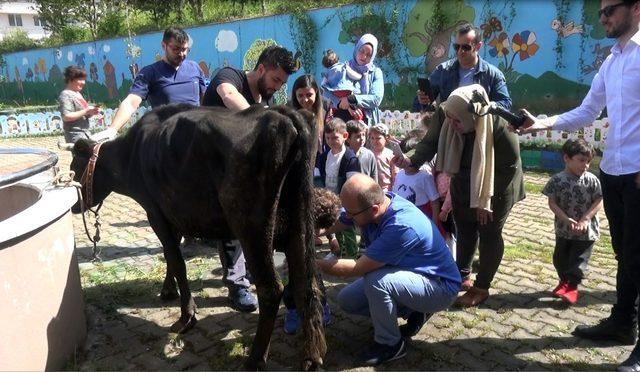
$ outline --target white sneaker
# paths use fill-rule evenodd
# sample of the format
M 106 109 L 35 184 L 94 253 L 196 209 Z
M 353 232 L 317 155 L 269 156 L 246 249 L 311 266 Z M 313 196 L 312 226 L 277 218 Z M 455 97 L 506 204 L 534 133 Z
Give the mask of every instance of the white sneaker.
M 332 252 L 330 252 L 322 259 L 327 260 L 334 260 L 339 258 Z

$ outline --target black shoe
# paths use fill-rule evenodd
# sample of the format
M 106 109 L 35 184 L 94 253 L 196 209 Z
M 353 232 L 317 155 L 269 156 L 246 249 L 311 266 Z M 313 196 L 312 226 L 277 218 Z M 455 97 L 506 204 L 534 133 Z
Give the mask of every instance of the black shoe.
M 617 369 L 618 372 L 640 372 L 640 352 L 636 352 L 637 346 L 626 361 L 624 361 Z
M 229 296 L 228 296 L 232 303 L 234 308 L 242 312 L 252 312 L 257 309 L 258 303 L 255 297 L 251 294 L 247 288 L 241 287 L 229 290 Z
M 601 320 L 599 324 L 593 326 L 581 325 L 577 326 L 572 333 L 575 336 L 587 339 L 598 340 L 615 341 L 623 345 L 635 345 L 638 331 L 635 323 L 621 324 L 609 318 L 605 319 Z
M 378 365 L 390 361 L 402 358 L 406 355 L 406 346 L 405 342 L 402 338 L 396 345 L 386 345 L 375 342 L 366 350 L 359 355 L 359 360 L 361 364 L 369 366 Z
M 399 327 L 402 338 L 410 338 L 416 335 L 427 321 L 434 313 L 423 313 L 413 311 L 407 319 L 407 323 Z

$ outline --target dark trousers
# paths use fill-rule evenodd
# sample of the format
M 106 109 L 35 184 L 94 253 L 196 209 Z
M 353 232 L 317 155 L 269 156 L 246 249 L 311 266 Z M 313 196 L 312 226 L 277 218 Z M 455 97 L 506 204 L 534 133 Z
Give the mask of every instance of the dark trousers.
M 582 280 L 590 258 L 595 241 L 586 240 L 574 240 L 556 237 L 556 243 L 553 255 L 553 263 L 560 280 L 575 285 L 580 284 Z
M 223 269 L 223 283 L 231 290 L 235 290 L 241 288 L 249 288 L 250 283 L 247 277 L 246 263 L 242 248 L 238 240 L 223 240 L 219 246 L 219 255 Z
M 616 291 L 617 300 L 612 309 L 611 318 L 622 324 L 635 324 L 638 316 L 638 299 L 640 284 L 640 235 L 638 231 L 640 226 L 640 190 L 636 184 L 635 179 L 638 173 L 618 176 L 608 175 L 600 169 L 600 178 L 603 195 L 604 209 L 609 222 L 612 246 L 617 262 Z
M 478 273 L 474 285 L 479 288 L 488 289 L 497 271 L 504 253 L 504 242 L 502 236 L 503 227 L 513 204 L 511 194 L 496 195 L 492 197 L 493 220 L 482 226 L 477 223 L 476 210 L 469 207 L 467 199 L 458 200 L 452 192 L 452 206 L 455 224 L 457 231 L 457 244 L 456 261 L 463 280 L 469 278 L 476 249 L 479 249 L 479 264 Z

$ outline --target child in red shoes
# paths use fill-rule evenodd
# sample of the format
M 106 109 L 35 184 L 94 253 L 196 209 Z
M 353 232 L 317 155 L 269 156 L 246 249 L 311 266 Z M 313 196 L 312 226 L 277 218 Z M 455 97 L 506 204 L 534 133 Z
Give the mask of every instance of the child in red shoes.
M 552 291 L 554 295 L 571 304 L 576 303 L 578 298 L 578 286 L 582 280 L 594 245 L 599 235 L 599 222 L 596 214 L 602 206 L 602 193 L 599 179 L 588 171 L 589 164 L 593 157 L 593 148 L 583 139 L 566 141 L 562 148 L 565 170 L 552 176 L 544 188 L 542 193 L 548 197 L 549 206 L 555 215 L 556 244 L 553 256 L 553 262 L 560 279 L 560 284 Z

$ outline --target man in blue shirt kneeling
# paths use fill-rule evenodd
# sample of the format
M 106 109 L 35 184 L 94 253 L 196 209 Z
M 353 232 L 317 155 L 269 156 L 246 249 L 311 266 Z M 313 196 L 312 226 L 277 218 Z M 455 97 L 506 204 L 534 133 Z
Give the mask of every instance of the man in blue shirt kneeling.
M 338 298 L 339 305 L 345 312 L 371 317 L 374 328 L 374 343 L 359 356 L 359 361 L 366 365 L 375 365 L 404 357 L 406 353 L 406 340 L 418 333 L 428 318 L 434 313 L 448 308 L 455 300 L 461 285 L 460 274 L 443 238 L 433 223 L 412 203 L 393 193 L 384 193 L 376 181 L 363 174 L 357 174 L 350 178 L 344 185 L 340 194 L 343 208 L 339 221 L 324 233 L 334 233 L 354 224 L 360 226 L 366 246 L 366 253 L 356 260 L 350 259 L 316 260 L 317 265 L 324 273 L 342 277 L 360 277 L 340 291 Z M 399 328 L 397 317 L 407 318 L 407 323 Z

